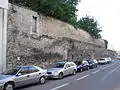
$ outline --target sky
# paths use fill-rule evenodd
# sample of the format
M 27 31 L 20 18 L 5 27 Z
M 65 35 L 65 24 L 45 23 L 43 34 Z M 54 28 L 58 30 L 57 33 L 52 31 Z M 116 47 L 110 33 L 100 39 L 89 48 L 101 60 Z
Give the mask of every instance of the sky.
M 103 32 L 101 34 L 103 39 L 109 40 L 108 41 L 109 43 L 108 48 L 113 50 L 120 51 L 120 40 L 119 42 L 120 36 L 120 22 L 119 24 L 120 20 L 120 0 L 81 0 L 81 1 L 77 7 L 79 11 L 77 12 L 78 18 L 78 19 L 87 15 L 92 16 L 94 16 L 95 19 L 98 20 L 99 24 L 102 28 Z

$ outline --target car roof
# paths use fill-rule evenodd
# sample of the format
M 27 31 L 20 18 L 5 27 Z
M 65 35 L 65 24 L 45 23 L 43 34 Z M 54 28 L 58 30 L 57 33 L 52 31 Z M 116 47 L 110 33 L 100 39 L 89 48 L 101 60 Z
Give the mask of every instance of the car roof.
M 15 66 L 19 68 L 26 67 L 36 67 L 38 66 L 34 66 L 30 65 L 32 66 Z
M 99 58 L 102 59 L 106 59 L 104 58 Z
M 56 62 L 59 63 L 66 63 L 64 64 L 69 63 L 75 63 L 73 62 Z
M 34 67 L 40 70 L 41 70 L 43 69 L 37 66 L 31 66 L 33 65 L 29 66 L 15 66 L 19 68 L 30 67 Z

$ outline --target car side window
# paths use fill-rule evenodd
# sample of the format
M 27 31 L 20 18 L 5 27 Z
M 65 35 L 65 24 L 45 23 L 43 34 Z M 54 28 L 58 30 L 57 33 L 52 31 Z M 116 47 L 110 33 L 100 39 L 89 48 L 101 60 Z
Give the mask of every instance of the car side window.
M 20 73 L 23 75 L 29 74 L 29 67 L 24 67 L 20 70 L 19 74 Z
M 33 67 L 29 67 L 29 72 L 32 73 L 40 71 L 37 69 L 38 68 Z
M 75 66 L 74 63 L 71 63 L 70 66 L 71 68 L 71 66 Z
M 66 64 L 65 68 L 69 68 L 71 66 L 68 64 Z

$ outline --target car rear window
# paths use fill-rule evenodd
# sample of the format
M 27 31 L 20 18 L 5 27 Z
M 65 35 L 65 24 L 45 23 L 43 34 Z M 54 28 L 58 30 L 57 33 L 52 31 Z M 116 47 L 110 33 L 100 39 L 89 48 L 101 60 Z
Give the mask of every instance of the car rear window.
M 78 65 L 82 64 L 82 62 L 80 61 L 75 61 L 75 64 Z
M 99 59 L 102 60 L 106 60 L 104 59 Z

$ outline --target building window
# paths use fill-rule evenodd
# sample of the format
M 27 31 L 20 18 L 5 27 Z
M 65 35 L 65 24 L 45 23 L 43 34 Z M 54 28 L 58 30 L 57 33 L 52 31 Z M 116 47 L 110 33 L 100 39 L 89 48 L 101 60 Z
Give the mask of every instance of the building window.
M 33 33 L 37 33 L 37 17 L 33 16 L 33 18 L 32 23 L 33 21 L 32 26 L 32 31 Z

